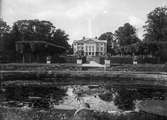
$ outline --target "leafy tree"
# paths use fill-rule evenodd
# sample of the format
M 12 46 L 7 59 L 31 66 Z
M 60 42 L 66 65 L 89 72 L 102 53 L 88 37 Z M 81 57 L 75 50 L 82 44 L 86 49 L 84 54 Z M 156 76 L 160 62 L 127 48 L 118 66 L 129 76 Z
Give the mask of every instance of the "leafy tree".
M 113 41 L 113 33 L 111 32 L 108 32 L 101 34 L 99 38 L 97 39 L 102 40 L 106 40 L 110 42 Z
M 77 58 L 82 58 L 84 55 L 84 51 L 82 50 L 78 50 L 75 54 Z
M 7 62 L 11 60 L 12 59 L 14 59 L 15 49 L 15 42 L 11 39 L 10 26 L 6 24 L 8 23 L 4 22 L 6 21 L 0 20 L 0 62 Z
M 15 41 L 46 41 L 49 43 L 51 43 L 56 45 L 59 47 L 52 46 L 48 46 L 48 44 L 34 44 L 33 42 L 30 44 L 18 45 L 17 48 L 18 57 L 22 57 L 23 62 L 24 61 L 23 59 L 25 54 L 27 54 L 25 57 L 30 53 L 34 55 L 31 58 L 38 61 L 44 62 L 46 56 L 52 56 L 53 58 L 57 58 L 59 54 L 62 54 L 66 52 L 70 49 L 70 45 L 68 43 L 68 36 L 64 31 L 60 29 L 56 29 L 56 27 L 49 21 L 31 20 L 17 20 L 13 25 L 11 33 L 12 35 L 12 39 Z M 42 58 L 41 60 L 39 57 L 40 55 Z M 28 60 L 31 61 L 31 60 L 32 59 Z
M 13 28 L 13 32 L 20 34 L 17 36 L 17 40 L 18 40 L 35 41 L 33 40 L 37 41 L 43 41 L 50 40 L 51 36 L 53 33 L 55 29 L 55 28 L 51 22 L 47 21 L 31 20 L 18 20 L 18 21 L 14 23 Z
M 12 31 L 15 40 L 36 41 L 48 41 L 60 46 L 61 46 L 67 49 L 68 48 L 70 47 L 67 41 L 68 40 L 68 36 L 64 31 L 60 29 L 56 29 L 54 25 L 49 21 L 30 20 L 29 20 L 18 20 L 18 21 L 14 23 Z M 34 50 L 35 49 L 39 48 L 41 51 L 43 47 L 38 46 L 34 46 Z M 59 51 L 62 52 L 64 51 Z M 44 51 L 46 51 L 45 49 Z M 51 48 L 50 49 L 51 51 Z
M 68 35 L 65 33 L 66 32 L 60 29 L 57 29 L 53 34 L 52 40 L 58 44 L 59 45 L 66 48 L 68 51 L 70 49 L 70 45 L 68 43 L 68 39 L 69 41 Z
M 71 55 L 69 54 L 74 54 L 73 47 L 71 45 L 67 51 L 67 54 Z
M 149 50 L 149 54 L 158 58 L 158 62 L 160 60 L 165 62 L 167 59 L 166 53 L 167 51 L 166 47 L 167 47 L 167 16 L 167 7 L 157 7 L 147 15 L 147 19 L 146 24 L 144 27 L 146 32 L 144 35 L 144 43 L 145 41 L 147 45 Z
M 0 19 L 0 32 L 1 36 L 3 34 L 9 33 L 10 32 L 10 28 L 9 24 L 8 26 L 6 22 Z
M 156 8 L 147 15 L 147 18 L 146 25 L 144 26 L 146 33 L 144 36 L 144 40 L 148 42 L 151 41 L 166 41 L 167 39 L 167 7 L 160 7 Z
M 139 40 L 137 36 L 136 35 L 136 30 L 133 26 L 128 23 L 125 23 L 124 26 L 119 27 L 118 30 L 115 31 L 115 35 L 118 40 L 118 44 L 121 46 L 125 46 L 133 44 L 138 42 Z
M 102 40 L 107 40 L 107 52 L 109 53 L 113 53 L 114 52 L 112 48 L 112 43 L 114 42 L 113 39 L 113 33 L 111 32 L 108 32 L 101 34 L 99 38 L 97 39 Z

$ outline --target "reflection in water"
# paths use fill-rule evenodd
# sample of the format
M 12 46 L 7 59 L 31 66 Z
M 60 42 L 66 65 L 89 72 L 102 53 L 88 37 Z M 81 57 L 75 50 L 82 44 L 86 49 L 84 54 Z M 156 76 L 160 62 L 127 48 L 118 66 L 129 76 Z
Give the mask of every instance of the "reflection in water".
M 82 94 L 82 96 L 79 96 L 75 93 L 73 93 L 77 91 L 74 91 L 74 88 L 69 87 L 67 91 L 67 93 L 68 95 L 63 98 L 63 103 L 62 103 L 54 107 L 57 108 L 62 109 L 66 108 L 71 109 L 76 109 L 80 108 L 81 105 L 85 103 L 88 103 L 90 105 L 90 109 L 101 111 L 118 111 L 117 107 L 115 106 L 113 102 L 108 102 L 104 101 L 96 94 L 99 94 L 95 92 L 94 94 L 89 95 L 85 93 L 86 94 Z M 89 91 L 89 89 L 86 90 Z M 84 90 L 83 92 L 85 92 Z
M 79 86 L 73 85 L 75 86 L 71 86 L 53 87 L 48 86 L 43 87 L 39 86 L 23 87 L 7 87 L 6 86 L 5 91 L 1 91 L 1 105 L 7 106 L 10 107 L 20 107 L 24 109 L 36 108 L 43 109 L 50 109 L 48 108 L 56 109 L 60 109 L 71 110 L 80 108 L 82 104 L 87 103 L 89 104 L 91 110 L 103 111 L 113 113 L 113 111 L 132 110 L 140 111 L 140 110 L 148 112 L 153 113 L 152 110 L 157 111 L 163 111 L 163 114 L 166 114 L 164 108 L 165 110 L 167 106 L 166 97 L 166 91 L 165 89 L 151 88 L 145 88 L 129 89 L 121 87 L 119 88 L 105 87 L 93 86 Z M 154 107 L 151 107 L 152 104 Z M 156 113 L 159 114 L 159 112 Z
M 144 112 L 152 113 L 164 116 L 167 116 L 167 108 L 166 110 L 167 106 L 167 100 L 143 100 L 145 101 L 140 101 L 140 102 L 137 107 L 141 110 L 146 111 Z

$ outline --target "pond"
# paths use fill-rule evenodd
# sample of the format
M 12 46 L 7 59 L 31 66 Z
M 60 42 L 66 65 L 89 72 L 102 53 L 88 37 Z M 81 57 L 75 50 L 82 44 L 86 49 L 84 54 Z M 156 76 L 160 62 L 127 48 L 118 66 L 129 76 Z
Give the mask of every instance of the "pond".
M 83 103 L 88 103 L 91 110 L 95 110 L 95 111 L 111 113 L 115 112 L 136 111 L 136 112 L 140 111 L 144 111 L 150 113 L 157 114 L 163 116 L 167 116 L 167 90 L 163 88 L 156 88 L 152 86 L 148 87 L 130 88 L 121 86 L 113 87 L 115 86 L 99 85 L 69 85 L 67 86 L 42 86 L 44 87 L 38 86 L 7 86 L 1 89 L 1 100 L 0 104 L 4 107 L 14 108 L 35 109 L 45 110 L 52 109 L 71 110 L 75 110 L 80 108 Z

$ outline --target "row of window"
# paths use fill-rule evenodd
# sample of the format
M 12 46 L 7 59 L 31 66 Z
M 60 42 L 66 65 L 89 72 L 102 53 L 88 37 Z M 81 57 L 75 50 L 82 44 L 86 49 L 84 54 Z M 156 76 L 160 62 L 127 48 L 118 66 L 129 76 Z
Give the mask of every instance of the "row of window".
M 86 50 L 84 51 L 93 51 L 94 52 L 95 51 L 94 46 L 86 46 Z M 104 51 L 104 48 L 102 47 L 98 47 L 97 46 L 96 51 Z M 84 47 L 77 47 L 77 50 L 84 50 Z M 73 50 L 76 51 L 76 49 Z
M 74 47 L 76 45 L 84 45 L 84 43 L 74 43 Z M 101 46 L 99 45 L 103 46 L 105 44 L 103 43 L 96 43 L 97 46 Z M 93 42 L 93 44 L 94 44 L 94 43 Z
M 86 51 L 94 51 L 94 46 L 86 46 Z M 97 47 L 97 51 L 104 51 L 104 48 L 102 47 Z
M 86 46 L 86 51 L 91 51 L 91 50 L 94 51 L 94 46 L 90 46 Z M 92 47 L 92 49 L 90 48 Z M 89 47 L 89 50 L 88 49 Z

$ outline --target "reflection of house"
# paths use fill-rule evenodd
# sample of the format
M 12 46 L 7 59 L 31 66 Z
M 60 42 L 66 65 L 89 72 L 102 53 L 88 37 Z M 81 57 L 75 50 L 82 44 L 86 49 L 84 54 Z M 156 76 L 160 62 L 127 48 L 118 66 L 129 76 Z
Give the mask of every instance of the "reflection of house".
M 80 40 L 75 40 L 73 43 L 73 50 L 75 55 L 77 52 L 78 51 L 83 51 L 85 56 L 98 56 L 105 55 L 107 52 L 107 41 L 105 40 L 100 40 L 93 38 L 84 38 Z

